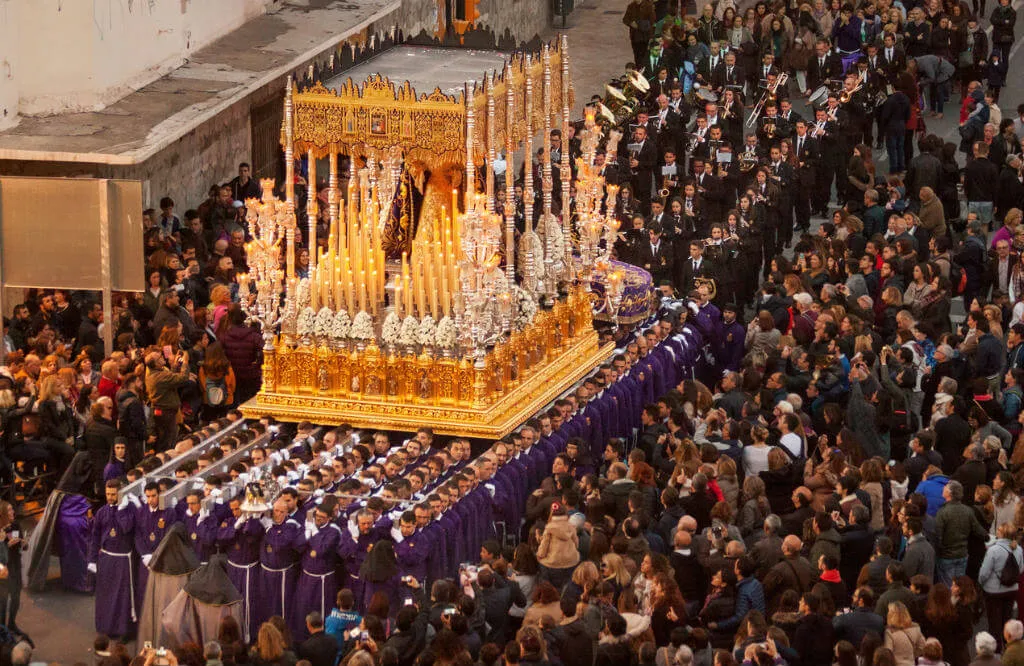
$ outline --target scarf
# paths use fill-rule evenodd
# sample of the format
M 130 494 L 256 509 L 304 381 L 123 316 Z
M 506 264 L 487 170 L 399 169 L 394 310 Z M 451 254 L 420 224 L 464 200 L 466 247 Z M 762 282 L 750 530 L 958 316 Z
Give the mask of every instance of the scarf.
M 835 583 L 841 582 L 840 574 L 838 570 L 825 570 L 820 576 L 820 580 L 824 582 Z

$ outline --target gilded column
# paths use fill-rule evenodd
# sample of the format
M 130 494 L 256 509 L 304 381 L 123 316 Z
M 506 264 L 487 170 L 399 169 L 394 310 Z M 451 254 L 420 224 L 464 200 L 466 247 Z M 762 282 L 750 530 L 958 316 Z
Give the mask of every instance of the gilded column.
M 572 280 L 572 252 L 571 233 L 570 189 L 572 176 L 570 158 L 569 128 L 570 106 L 570 69 L 568 51 L 568 40 L 567 35 L 563 34 L 560 41 L 562 112 L 561 171 L 562 223 L 565 250 L 566 278 Z
M 505 208 L 506 238 L 506 277 L 510 285 L 514 284 L 515 262 L 515 244 L 514 240 L 515 220 L 514 175 L 514 135 L 515 113 L 515 96 L 511 64 L 506 63 L 504 76 L 506 96 L 505 131 L 505 160 L 506 166 L 505 179 L 506 185 Z

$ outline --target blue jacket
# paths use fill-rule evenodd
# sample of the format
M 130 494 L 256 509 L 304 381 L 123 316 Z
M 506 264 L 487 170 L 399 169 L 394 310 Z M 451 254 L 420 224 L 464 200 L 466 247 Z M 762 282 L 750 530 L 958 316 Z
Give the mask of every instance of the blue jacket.
M 924 495 L 927 499 L 927 515 L 931 516 L 935 516 L 939 509 L 945 504 L 945 500 L 942 495 L 944 487 L 949 483 L 950 478 L 943 474 L 939 474 L 928 478 L 919 483 L 915 492 Z
M 751 577 L 738 581 L 736 589 L 736 602 L 734 614 L 728 618 L 718 622 L 718 630 L 731 630 L 736 628 L 750 610 L 755 609 L 763 613 L 766 613 L 763 585 L 755 578 Z

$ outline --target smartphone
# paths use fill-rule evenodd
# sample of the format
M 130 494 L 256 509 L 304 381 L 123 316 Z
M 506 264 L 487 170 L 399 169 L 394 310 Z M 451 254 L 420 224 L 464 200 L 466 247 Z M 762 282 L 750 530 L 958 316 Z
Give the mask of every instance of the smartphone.
M 18 530 L 12 530 L 10 533 L 10 537 L 16 539 L 20 538 L 20 531 Z
M 171 345 L 165 345 L 163 348 L 163 352 L 165 359 L 170 360 L 173 356 L 173 350 Z
M 414 601 L 410 598 L 408 598 L 404 600 L 403 605 L 408 606 L 413 605 Z
M 152 645 L 151 641 L 145 641 L 143 646 L 145 650 L 150 650 L 152 649 Z
M 368 632 L 363 630 L 360 634 L 360 641 L 364 641 L 363 642 L 367 641 L 370 637 Z

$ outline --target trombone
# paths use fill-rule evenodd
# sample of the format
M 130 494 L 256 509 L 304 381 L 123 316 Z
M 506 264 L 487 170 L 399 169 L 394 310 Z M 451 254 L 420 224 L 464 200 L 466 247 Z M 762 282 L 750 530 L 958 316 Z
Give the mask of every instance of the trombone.
M 765 92 L 753 109 L 751 115 L 745 124 L 748 127 L 755 127 L 758 119 L 763 111 L 765 105 L 769 98 L 776 98 L 778 88 L 788 80 L 788 74 L 782 71 L 778 76 L 774 84 L 766 88 Z

